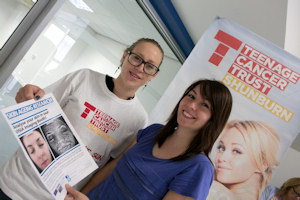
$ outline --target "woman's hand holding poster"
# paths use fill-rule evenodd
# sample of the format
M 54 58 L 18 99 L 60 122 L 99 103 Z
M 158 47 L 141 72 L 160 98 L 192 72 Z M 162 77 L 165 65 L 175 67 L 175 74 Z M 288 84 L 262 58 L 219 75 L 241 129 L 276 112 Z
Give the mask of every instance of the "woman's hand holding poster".
M 67 183 L 73 186 L 83 179 L 96 169 L 98 168 L 95 162 L 90 155 L 71 124 L 62 110 L 55 98 L 52 94 L 48 94 L 38 101 L 32 99 L 9 107 L 3 108 L 1 111 L 14 134 L 25 156 L 34 170 L 37 176 L 31 175 L 31 179 L 38 177 L 56 200 L 64 199 L 67 193 L 65 186 Z

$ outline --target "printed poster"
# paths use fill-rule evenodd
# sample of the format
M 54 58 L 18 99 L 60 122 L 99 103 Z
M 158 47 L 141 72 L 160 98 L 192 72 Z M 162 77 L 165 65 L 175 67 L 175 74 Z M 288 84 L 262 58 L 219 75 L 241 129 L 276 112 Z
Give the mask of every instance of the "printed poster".
M 56 100 L 52 94 L 47 94 L 40 101 L 31 100 L 2 109 L 2 113 L 13 132 L 25 155 L 35 172 L 55 199 L 59 200 L 65 198 L 66 194 L 65 184 L 67 183 L 73 186 L 98 168 L 95 162 L 90 155 L 74 129 L 60 107 Z
M 268 184 L 276 167 L 283 156 L 298 134 L 300 129 L 300 108 L 299 104 L 300 90 L 299 80 L 300 76 L 300 60 L 296 57 L 254 33 L 227 19 L 217 17 L 206 30 L 150 115 L 150 123 L 164 123 L 188 86 L 199 79 L 214 79 L 223 82 L 230 90 L 233 97 L 233 106 L 226 130 L 220 136 L 216 142 L 211 153 L 211 159 L 215 167 L 215 179 L 212 185 L 208 199 L 258 199 L 260 194 Z M 248 156 L 244 163 L 242 163 L 243 156 Z

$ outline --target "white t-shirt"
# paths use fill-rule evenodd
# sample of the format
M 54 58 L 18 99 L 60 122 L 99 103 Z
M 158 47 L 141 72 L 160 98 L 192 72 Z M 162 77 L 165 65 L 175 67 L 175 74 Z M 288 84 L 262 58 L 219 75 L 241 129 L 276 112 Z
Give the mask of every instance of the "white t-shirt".
M 130 100 L 124 100 L 119 98 L 108 89 L 105 82 L 105 75 L 99 73 L 88 69 L 83 69 L 67 75 L 45 89 L 45 93 L 52 92 L 81 139 L 100 168 L 104 166 L 111 157 L 115 158 L 133 141 L 139 129 L 144 128 L 147 122 L 147 114 L 137 97 Z M 34 172 L 20 149 L 0 168 L 0 187 L 4 193 L 15 200 L 34 199 L 53 199 Z M 87 180 L 78 184 L 76 188 L 81 188 Z

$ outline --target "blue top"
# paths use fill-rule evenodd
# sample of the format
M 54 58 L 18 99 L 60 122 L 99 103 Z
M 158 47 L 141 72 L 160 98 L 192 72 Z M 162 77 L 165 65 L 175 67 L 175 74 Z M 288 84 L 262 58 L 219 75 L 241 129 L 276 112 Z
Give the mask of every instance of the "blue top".
M 137 144 L 127 151 L 119 161 L 112 174 L 103 182 L 91 191 L 88 196 L 91 200 L 98 199 L 145 199 L 149 200 L 156 199 L 162 199 L 166 194 L 170 190 L 182 195 L 205 200 L 208 194 L 209 189 L 212 183 L 213 177 L 213 168 L 208 158 L 203 153 L 182 161 L 173 161 L 166 159 L 161 159 L 157 158 L 152 155 L 153 146 L 154 146 L 153 138 L 162 127 L 160 124 L 153 124 L 146 128 L 139 131 L 137 138 Z
M 264 190 L 261 195 L 260 194 L 259 200 L 269 200 L 274 197 L 277 193 L 278 191 L 279 193 L 279 188 L 278 188 L 273 185 L 268 185 Z

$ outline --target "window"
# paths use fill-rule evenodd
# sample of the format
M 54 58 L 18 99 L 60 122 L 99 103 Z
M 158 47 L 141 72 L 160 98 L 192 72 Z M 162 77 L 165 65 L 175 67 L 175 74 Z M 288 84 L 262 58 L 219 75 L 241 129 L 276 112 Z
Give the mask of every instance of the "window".
M 42 10 L 45 6 L 49 0 L 38 0 L 40 1 L 32 0 L 1 0 L 0 5 L 0 26 L 2 31 L 0 33 L 0 66 L 15 47 L 21 38 L 30 26 L 35 18 L 40 14 Z

